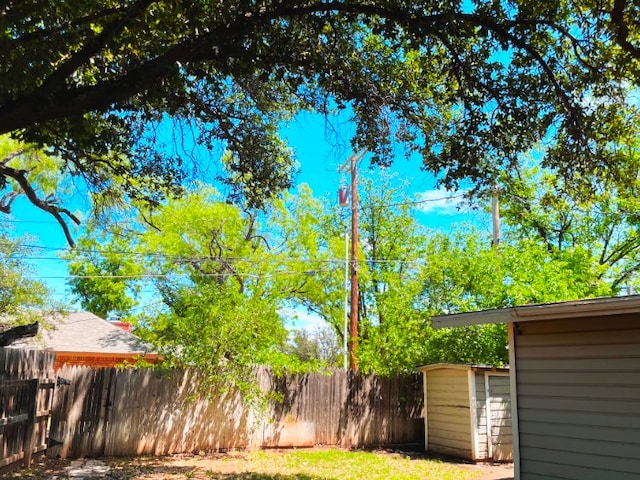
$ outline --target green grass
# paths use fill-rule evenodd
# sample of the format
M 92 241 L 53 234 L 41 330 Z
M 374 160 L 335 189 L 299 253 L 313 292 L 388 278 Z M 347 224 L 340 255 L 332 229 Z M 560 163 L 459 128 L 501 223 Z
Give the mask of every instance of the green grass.
M 348 451 L 333 449 L 315 449 L 313 450 L 297 450 L 285 452 L 258 452 L 250 455 L 248 460 L 251 465 L 251 471 L 255 476 L 239 476 L 238 479 L 265 480 L 286 480 L 290 479 L 303 480 L 409 480 L 467 480 L 475 476 L 470 470 L 454 465 L 431 459 L 413 459 L 401 454 L 377 453 L 358 451 Z
M 468 466 L 421 458 L 411 458 L 403 454 L 383 452 L 348 451 L 328 448 L 261 451 L 250 453 L 243 452 L 209 455 L 179 455 L 166 457 L 110 458 L 99 459 L 111 468 L 106 477 L 111 480 L 472 480 L 481 474 Z M 42 480 L 54 478 L 66 478 L 71 461 L 43 458 L 39 464 L 30 469 L 20 471 L 13 477 L 25 480 Z

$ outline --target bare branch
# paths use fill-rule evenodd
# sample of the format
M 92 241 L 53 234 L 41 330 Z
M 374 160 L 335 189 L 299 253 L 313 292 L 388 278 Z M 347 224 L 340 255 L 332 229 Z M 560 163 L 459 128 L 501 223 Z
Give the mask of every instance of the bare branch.
M 4 165 L 0 167 L 0 175 L 7 177 L 13 178 L 18 184 L 31 203 L 38 208 L 52 215 L 57 221 L 63 230 L 68 244 L 74 248 L 75 243 L 71 235 L 69 227 L 62 215 L 64 214 L 78 226 L 81 221 L 71 212 L 67 209 L 54 205 L 52 201 L 48 201 L 39 197 L 35 190 L 27 178 L 24 171 L 11 168 Z
M 12 160 L 26 153 L 27 153 L 28 149 L 22 149 L 11 153 L 1 160 L 0 159 L 0 164 L 5 165 Z
M 21 194 L 16 191 L 12 191 L 3 195 L 0 199 L 0 211 L 6 214 L 11 214 L 11 208 L 13 201 Z

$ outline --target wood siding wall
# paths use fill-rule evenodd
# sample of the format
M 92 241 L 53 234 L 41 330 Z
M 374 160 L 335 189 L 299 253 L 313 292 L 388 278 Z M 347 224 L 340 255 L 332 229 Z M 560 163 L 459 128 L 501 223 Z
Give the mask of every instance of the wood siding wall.
M 487 410 L 485 381 L 483 373 L 474 373 L 474 377 L 476 396 L 475 409 L 476 407 L 477 437 L 478 442 L 477 453 L 477 460 L 482 460 L 490 458 L 489 455 L 487 429 Z
M 517 325 L 515 338 L 517 374 L 518 415 L 521 480 L 595 479 L 628 480 L 640 478 L 640 320 L 636 314 L 615 317 L 528 322 Z
M 33 455 L 43 452 L 46 448 L 46 437 L 49 414 L 55 386 L 55 377 L 53 368 L 55 355 L 50 353 L 0 348 L 0 471 L 10 471 L 20 466 L 29 466 Z
M 199 395 L 194 374 L 189 371 L 176 371 L 169 375 L 161 375 L 148 370 L 93 369 L 84 367 L 64 367 L 58 374 L 69 381 L 70 385 L 60 387 L 56 395 L 50 436 L 63 444 L 55 453 L 63 457 L 153 455 L 241 448 L 309 446 L 318 444 L 354 447 L 370 445 L 384 445 L 421 443 L 423 432 L 421 378 L 417 375 L 387 379 L 336 371 L 333 375 L 309 374 L 277 378 L 264 369 L 258 372 L 260 382 L 265 390 L 278 394 L 282 400 L 270 402 L 266 414 L 258 414 L 246 405 L 237 394 L 218 395 L 209 400 Z
M 428 444 L 425 449 L 432 452 L 472 459 L 472 434 L 470 418 L 470 406 L 468 376 L 467 370 L 455 369 L 439 369 L 426 372 L 425 379 L 427 427 Z
M 484 373 L 484 387 L 485 393 L 488 389 L 488 398 L 487 407 L 485 412 L 490 428 L 490 432 L 486 430 L 486 425 L 487 421 L 485 421 L 485 434 L 489 433 L 487 440 L 487 445 L 488 453 L 486 458 L 490 458 L 494 461 L 513 461 L 512 422 L 510 384 L 510 380 L 508 375 L 499 375 L 488 373 Z

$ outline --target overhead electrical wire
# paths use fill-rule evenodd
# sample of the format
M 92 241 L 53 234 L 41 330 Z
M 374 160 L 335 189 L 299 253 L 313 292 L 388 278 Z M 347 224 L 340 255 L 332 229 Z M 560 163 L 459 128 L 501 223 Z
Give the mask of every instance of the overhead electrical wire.
M 258 258 L 236 257 L 223 257 L 219 258 L 203 256 L 183 256 L 153 252 L 136 252 L 120 250 L 103 250 L 73 249 L 83 253 L 102 255 L 141 256 L 145 257 L 147 256 L 156 257 L 180 263 L 205 262 L 246 263 L 254 263 L 252 264 L 271 262 L 313 264 L 335 264 L 344 265 L 344 258 L 339 258 L 312 259 L 304 258 L 284 257 L 276 258 L 270 257 Z M 357 262 L 361 264 L 398 264 L 396 263 L 423 265 L 423 261 L 414 260 L 392 259 L 364 259 Z M 30 255 L 19 257 L 23 260 L 29 260 L 38 261 L 42 260 L 59 261 L 65 261 L 69 262 L 77 259 L 73 258 L 35 256 Z M 39 249 L 51 251 L 66 251 L 65 248 L 48 247 L 30 244 L 4 244 L 0 241 L 0 245 L 10 245 L 29 249 Z
M 317 271 L 312 273 L 303 271 L 302 272 L 292 271 L 279 271 L 275 273 L 263 274 L 233 272 L 223 273 L 176 273 L 154 274 L 150 273 L 123 275 L 77 275 L 55 276 L 25 276 L 24 278 L 29 280 L 48 279 L 92 279 L 99 278 L 120 279 L 157 278 L 180 277 L 201 277 L 222 278 L 231 277 L 254 278 L 261 279 L 289 275 L 314 275 L 318 273 L 326 273 L 323 271 Z

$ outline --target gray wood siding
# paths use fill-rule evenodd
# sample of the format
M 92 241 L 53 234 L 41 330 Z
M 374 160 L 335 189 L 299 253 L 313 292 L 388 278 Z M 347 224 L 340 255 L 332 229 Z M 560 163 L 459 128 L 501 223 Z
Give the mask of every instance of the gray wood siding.
M 627 314 L 615 317 L 559 320 L 520 323 L 515 338 L 517 373 L 518 416 L 521 480 L 623 480 L 640 478 L 640 316 Z
M 476 389 L 476 404 L 478 437 L 478 459 L 485 459 L 489 458 L 487 428 L 487 422 L 486 399 L 484 373 L 480 372 L 481 373 L 474 373 L 474 378 Z
M 442 369 L 428 371 L 426 375 L 426 392 L 428 443 L 426 449 L 432 452 L 469 458 L 472 456 L 472 440 L 470 420 L 468 374 L 466 370 L 442 368 Z
M 491 420 L 490 418 L 492 447 L 492 459 L 496 461 L 509 461 L 513 459 L 512 421 L 511 410 L 510 381 L 508 375 L 489 375 L 489 391 Z

